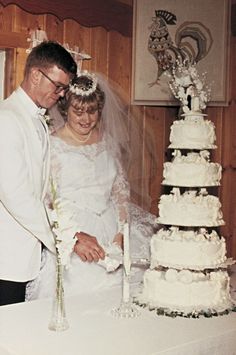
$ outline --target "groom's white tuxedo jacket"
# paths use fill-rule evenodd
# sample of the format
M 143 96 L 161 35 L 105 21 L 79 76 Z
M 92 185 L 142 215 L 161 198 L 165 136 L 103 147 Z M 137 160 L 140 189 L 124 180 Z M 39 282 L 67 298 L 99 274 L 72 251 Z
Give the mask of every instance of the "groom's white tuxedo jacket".
M 45 211 L 43 201 L 47 189 L 49 174 L 49 143 L 47 129 L 46 125 L 40 122 L 38 116 L 38 108 L 22 88 L 18 88 L 10 97 L 0 103 L 0 279 L 15 281 L 26 281 L 34 279 L 38 274 L 40 267 L 42 243 L 53 252 L 55 251 L 53 236 L 51 232 Z

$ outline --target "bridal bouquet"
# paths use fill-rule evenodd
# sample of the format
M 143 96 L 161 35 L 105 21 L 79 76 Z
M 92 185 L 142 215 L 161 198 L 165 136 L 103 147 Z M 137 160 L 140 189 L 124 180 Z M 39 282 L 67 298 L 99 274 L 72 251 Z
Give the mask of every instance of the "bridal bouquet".
M 64 288 L 63 284 L 64 276 L 64 268 L 70 266 L 70 259 L 76 240 L 75 234 L 77 233 L 76 224 L 73 218 L 73 213 L 70 213 L 69 203 L 61 200 L 57 195 L 57 190 L 56 185 L 52 179 L 50 180 L 51 187 L 51 197 L 49 213 L 49 218 L 51 222 L 51 228 L 54 236 L 56 249 L 56 289 L 53 307 L 53 312 L 51 321 L 49 325 L 49 329 L 59 331 L 67 329 L 69 325 L 66 318 L 64 299 Z
M 171 73 L 166 74 L 170 77 L 169 86 L 173 94 L 182 104 L 183 112 L 185 113 L 189 112 L 188 101 L 188 97 L 195 98 L 195 102 L 197 102 L 196 109 L 203 110 L 206 108 L 206 104 L 210 99 L 211 89 L 206 83 L 206 72 L 200 75 L 196 67 L 196 63 L 190 63 L 186 60 L 182 61 L 177 59 L 175 64 L 171 69 Z

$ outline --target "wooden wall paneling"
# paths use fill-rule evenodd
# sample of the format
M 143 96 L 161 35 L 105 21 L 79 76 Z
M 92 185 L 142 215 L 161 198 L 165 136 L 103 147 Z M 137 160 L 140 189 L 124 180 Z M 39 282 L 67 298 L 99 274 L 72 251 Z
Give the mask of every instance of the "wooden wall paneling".
M 132 61 L 131 63 L 132 51 L 132 42 L 130 37 L 124 37 L 117 32 L 111 30 L 108 34 L 108 74 L 109 78 L 113 80 L 123 91 L 122 95 L 126 96 L 126 100 L 130 102 L 131 75 L 131 69 Z
M 17 48 L 16 53 L 16 68 L 15 79 L 15 83 L 16 87 L 20 85 L 23 79 L 24 74 L 24 70 L 26 59 L 28 55 L 25 48 Z
M 47 16 L 46 14 L 46 19 L 44 28 L 43 28 L 46 32 L 49 40 L 53 40 L 63 44 L 64 36 L 64 25 L 62 21 L 61 21 L 55 16 L 48 14 Z
M 17 50 L 12 48 L 13 49 L 6 49 L 6 56 L 5 75 L 4 95 L 4 98 L 7 98 L 13 91 L 16 86 L 16 58 Z
M 235 121 L 236 115 L 236 104 L 235 99 L 231 105 L 229 110 L 230 130 L 231 150 L 230 148 L 231 154 L 231 159 L 229 169 L 229 171 L 231 182 L 230 186 L 228 188 L 228 197 L 230 201 L 230 207 L 228 211 L 228 218 L 230 225 L 230 233 L 232 238 L 231 245 L 231 254 L 236 260 L 236 119 Z M 236 76 L 236 71 L 235 74 Z
M 27 35 L 25 32 L 21 33 L 19 32 L 15 32 L 15 28 L 14 23 L 15 25 L 16 11 L 16 6 L 12 5 L 9 6 L 5 8 L 0 5 L 0 47 L 3 48 L 15 48 L 19 46 L 26 48 L 27 46 Z
M 236 101 L 236 82 L 235 78 L 236 72 L 236 37 L 232 37 L 231 35 L 230 48 L 230 58 L 229 63 L 230 63 L 229 67 L 229 71 L 230 75 L 229 74 L 230 88 L 230 98 L 229 103 L 231 103 L 234 101 Z
M 17 6 L 16 5 L 15 11 L 15 15 L 13 31 L 20 32 L 28 33 L 28 31 L 32 29 L 33 30 L 38 28 L 39 27 L 45 28 L 46 15 L 34 15 L 23 10 Z
M 120 2 L 115 0 L 110 1 L 90 0 L 65 0 L 57 0 L 56 2 L 49 0 L 32 1 L 26 0 L 14 0 L 14 3 L 19 5 L 23 10 L 36 14 L 52 14 L 58 17 L 62 21 L 66 19 L 72 19 L 76 22 L 81 24 L 84 26 L 94 27 L 101 26 L 109 30 L 117 30 L 125 36 L 131 36 L 132 30 L 132 6 Z M 12 3 L 12 0 L 0 0 L 0 4 L 6 6 Z
M 224 236 L 226 239 L 227 251 L 230 256 L 232 253 L 232 222 L 233 222 L 230 217 L 231 217 L 233 209 L 231 207 L 231 195 L 233 186 L 232 185 L 231 173 L 229 169 L 227 169 L 224 173 L 222 177 L 219 198 L 222 204 L 222 208 L 223 218 L 225 222 L 225 225 L 220 227 L 220 234 Z
M 230 164 L 232 169 L 236 169 L 236 101 L 231 107 L 230 114 L 231 114 L 230 118 L 231 124 L 231 150 L 232 154 L 231 155 L 231 162 Z M 236 209 L 236 204 L 235 207 Z
M 14 26 L 13 30 L 17 32 L 24 33 L 29 36 L 29 31 L 35 29 L 39 27 L 45 28 L 45 22 L 46 20 L 45 15 L 33 15 L 23 10 L 17 6 L 15 8 L 15 15 Z M 15 84 L 16 86 L 20 85 L 23 79 L 24 68 L 26 59 L 28 54 L 27 55 L 26 50 L 27 49 L 18 47 L 16 51 L 16 71 Z
M 15 5 L 10 5 L 6 7 L 3 7 L 1 4 L 0 7 L 0 32 L 8 32 L 13 31 L 13 27 L 15 15 L 15 11 L 16 7 Z
M 223 170 L 228 169 L 231 167 L 232 158 L 233 154 L 233 130 L 232 132 L 233 127 L 233 123 L 231 117 L 233 110 L 233 109 L 232 105 L 224 109 L 224 113 L 222 121 L 222 148 L 221 146 L 222 154 L 222 166 Z
M 91 28 L 81 26 L 80 24 L 72 20 L 66 20 L 62 23 L 64 23 L 64 43 L 68 44 L 70 48 L 78 47 L 80 51 L 82 51 L 90 55 L 91 55 Z M 86 60 L 84 61 L 83 62 L 83 67 L 82 67 L 85 71 L 85 69 L 90 70 L 91 66 L 91 60 Z
M 223 114 L 222 145 L 222 156 L 223 176 L 220 191 L 220 198 L 222 205 L 223 214 L 226 224 L 221 230 L 222 234 L 226 237 L 228 255 L 236 258 L 236 125 L 235 121 L 236 113 L 236 83 L 235 85 L 236 67 L 235 61 L 236 55 L 236 43 L 235 38 L 231 37 L 230 64 L 230 95 L 229 106 L 223 109 Z
M 129 175 L 132 187 L 132 200 L 145 209 L 150 211 L 150 206 L 154 203 L 153 198 L 153 194 L 150 188 L 151 182 L 156 180 L 156 172 L 158 169 L 154 164 L 153 156 L 157 155 L 156 141 L 152 125 L 152 120 L 153 114 L 151 109 L 146 110 L 146 108 L 142 106 L 132 106 L 131 110 L 130 129 L 130 138 L 133 149 L 132 162 L 130 173 Z M 139 138 L 136 141 L 137 133 Z
M 15 32 L 9 31 L 11 32 L 0 32 L 0 48 L 14 48 L 14 49 L 18 47 L 24 48 L 26 49 L 28 45 L 27 39 L 28 37 L 28 35 L 24 33 Z
M 101 73 L 106 76 L 108 75 L 108 32 L 104 29 L 101 27 L 91 28 L 91 51 L 90 55 L 92 56 L 91 63 L 91 70 L 97 72 Z
M 205 114 L 206 113 L 207 114 L 206 119 L 212 121 L 215 126 L 216 142 L 217 147 L 218 148 L 211 150 L 211 160 L 215 162 L 222 163 L 222 143 L 223 139 L 222 135 L 223 135 L 222 129 L 223 109 L 220 107 L 207 107 Z
M 146 139 L 146 143 L 149 149 L 152 153 L 151 159 L 149 187 L 151 198 L 151 204 L 150 211 L 157 215 L 159 198 L 161 193 L 161 185 L 163 174 L 163 166 L 165 159 L 165 120 L 166 112 L 165 108 L 161 107 L 145 107 L 146 130 L 147 132 L 145 139 Z
M 231 109 L 230 113 L 229 113 L 232 119 L 231 124 L 232 125 L 231 130 L 232 137 L 231 141 L 232 147 L 232 155 L 231 166 L 236 169 L 236 79 L 235 81 L 236 75 L 236 37 L 233 37 L 231 43 L 231 74 L 232 72 L 231 78 L 232 76 L 231 85 Z
M 233 207 L 231 211 L 230 218 L 230 219 L 232 222 L 232 238 L 231 247 L 231 251 L 230 255 L 234 257 L 235 260 L 236 258 L 236 169 L 233 169 L 231 173 L 232 177 L 232 207 Z

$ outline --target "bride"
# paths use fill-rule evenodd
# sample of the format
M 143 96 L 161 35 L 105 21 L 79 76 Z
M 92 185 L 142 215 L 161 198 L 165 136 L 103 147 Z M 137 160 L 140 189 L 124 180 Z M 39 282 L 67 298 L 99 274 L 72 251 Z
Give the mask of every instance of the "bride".
M 111 273 L 106 271 L 106 255 L 113 247 L 122 248 L 123 240 L 123 228 L 126 221 L 130 222 L 130 243 L 131 257 L 142 258 L 148 258 L 150 238 L 154 232 L 155 224 L 155 216 L 142 210 L 130 202 L 130 186 L 128 182 L 127 173 L 132 157 L 127 127 L 127 113 L 119 98 L 103 78 L 87 72 L 83 72 L 74 79 L 67 92 L 54 111 L 52 118 L 55 130 L 51 137 L 51 173 L 57 187 L 57 192 L 62 200 L 69 201 L 78 229 L 76 236 L 77 240 L 71 258 L 71 267 L 65 270 L 65 294 L 75 294 L 89 292 L 121 285 L 121 266 Z M 27 300 L 51 296 L 54 290 L 55 268 L 55 256 L 44 248 L 40 275 L 27 286 Z M 139 272 L 133 272 L 133 282 L 137 281 Z M 137 267 L 132 269 L 137 271 Z

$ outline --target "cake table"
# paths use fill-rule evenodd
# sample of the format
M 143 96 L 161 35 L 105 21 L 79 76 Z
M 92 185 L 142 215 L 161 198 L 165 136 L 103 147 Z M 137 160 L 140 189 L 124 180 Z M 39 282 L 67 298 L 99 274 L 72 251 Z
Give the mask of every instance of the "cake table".
M 112 289 L 108 292 L 91 295 L 72 296 L 66 299 L 66 307 L 70 328 L 63 332 L 51 332 L 48 328 L 52 300 L 48 299 L 0 307 L 0 355 L 125 355 L 194 355 L 198 354 L 205 355 L 231 355 L 235 354 L 236 344 L 236 312 L 220 317 L 192 319 L 180 318 L 158 317 L 152 312 L 141 308 L 141 317 L 130 319 L 118 319 L 111 316 L 111 309 L 120 304 L 121 290 Z

